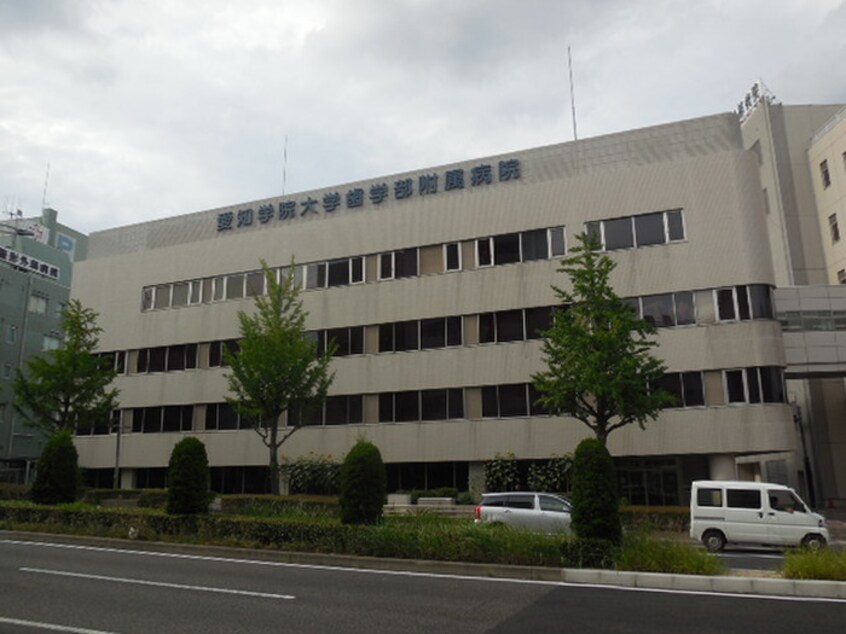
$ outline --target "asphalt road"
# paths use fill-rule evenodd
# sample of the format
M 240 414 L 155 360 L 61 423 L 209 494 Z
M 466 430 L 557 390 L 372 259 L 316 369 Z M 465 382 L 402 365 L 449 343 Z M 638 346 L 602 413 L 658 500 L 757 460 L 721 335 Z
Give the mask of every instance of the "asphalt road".
M 105 548 L 0 540 L 0 632 L 170 633 L 263 632 L 404 632 L 563 632 L 678 633 L 766 631 L 770 634 L 840 630 L 846 620 L 846 602 L 614 589 L 550 583 L 359 570 Z

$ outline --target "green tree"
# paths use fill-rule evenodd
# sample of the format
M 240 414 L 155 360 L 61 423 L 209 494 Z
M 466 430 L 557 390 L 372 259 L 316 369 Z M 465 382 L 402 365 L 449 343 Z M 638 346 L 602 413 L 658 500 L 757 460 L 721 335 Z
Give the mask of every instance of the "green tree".
M 587 438 L 578 445 L 574 457 L 574 470 L 571 500 L 573 506 L 572 517 L 572 527 L 578 537 L 588 539 L 604 539 L 619 545 L 622 536 L 616 478 L 612 458 L 604 444 L 595 438 Z
M 273 271 L 262 261 L 268 293 L 255 299 L 256 314 L 238 313 L 241 337 L 237 354 L 225 350 L 225 358 L 232 371 L 226 375 L 231 395 L 225 399 L 256 431 L 269 451 L 269 469 L 271 492 L 278 495 L 280 488 L 279 447 L 303 425 L 303 413 L 322 405 L 335 374 L 328 371 L 334 345 L 321 355 L 317 355 L 317 341 L 304 332 L 307 313 L 303 310 L 299 287 L 294 282 L 294 261 L 282 283 L 278 282 Z M 286 426 L 280 428 L 280 418 L 284 412 L 288 413 Z
M 166 511 L 170 514 L 203 514 L 208 511 L 210 478 L 207 453 L 204 444 L 198 439 L 194 437 L 186 437 L 175 445 L 170 458 L 168 476 L 168 495 Z
M 99 423 L 108 422 L 117 404 L 118 389 L 107 389 L 116 375 L 112 358 L 96 355 L 101 329 L 97 324 L 97 312 L 85 307 L 75 298 L 68 303 L 62 318 L 63 341 L 59 348 L 28 360 L 26 372 L 16 371 L 13 387 L 16 397 L 14 408 L 30 426 L 51 434 L 64 430 L 72 432 L 89 429 Z
M 651 351 L 657 344 L 652 325 L 638 317 L 633 309 L 614 293 L 609 278 L 616 264 L 601 251 L 596 237 L 589 238 L 583 234 L 578 237 L 580 245 L 572 249 L 572 255 L 564 259 L 559 270 L 568 276 L 572 286 L 572 292 L 552 286 L 563 308 L 555 311 L 552 327 L 545 334 L 542 348 L 547 369 L 532 376 L 540 395 L 539 401 L 553 414 L 575 417 L 589 427 L 603 445 L 612 431 L 633 423 L 643 428 L 646 422 L 657 417 L 662 407 L 673 403 L 673 397 L 666 391 L 657 387 L 666 369 L 662 361 L 652 356 Z
M 365 440 L 359 440 L 346 456 L 341 469 L 341 493 L 340 497 L 341 519 L 344 524 L 375 524 L 381 520 L 387 492 L 387 478 L 384 464 L 379 449 L 373 444 Z
M 79 485 L 78 453 L 73 443 L 72 434 L 67 430 L 59 432 L 52 436 L 43 449 L 37 468 L 37 474 L 31 490 L 31 497 L 34 502 L 42 504 L 54 504 L 75 502 L 77 496 Z

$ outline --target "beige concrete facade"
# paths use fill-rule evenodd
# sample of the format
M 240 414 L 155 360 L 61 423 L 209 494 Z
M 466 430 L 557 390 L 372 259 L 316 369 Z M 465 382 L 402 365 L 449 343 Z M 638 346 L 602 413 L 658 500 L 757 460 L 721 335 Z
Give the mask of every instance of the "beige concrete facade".
M 90 238 L 89 259 L 77 265 L 72 294 L 100 314 L 102 350 L 126 353 L 129 371 L 117 379 L 123 416 L 120 462 L 128 486 L 135 472 L 166 466 L 172 446 L 187 433 L 205 441 L 213 467 L 267 465 L 266 449 L 251 430 L 209 431 L 204 428 L 204 404 L 223 402 L 225 369 L 208 367 L 208 342 L 238 338 L 237 311 L 252 309 L 252 299 L 242 298 L 144 310 L 142 289 L 257 270 L 261 258 L 274 268 L 296 261 L 306 264 L 363 256 L 364 282 L 302 292 L 310 330 L 364 326 L 364 352 L 337 358 L 331 395 L 363 395 L 362 423 L 304 428 L 281 449 L 288 458 L 314 452 L 342 456 L 360 435 L 376 442 L 388 464 L 460 462 L 478 474 L 478 464 L 509 450 L 525 461 L 570 452 L 589 431 L 578 421 L 541 415 L 504 417 L 483 415 L 482 387 L 526 383 L 542 366 L 539 340 L 479 343 L 479 314 L 554 305 L 552 284 L 565 285 L 556 257 L 482 267 L 477 264 L 478 239 L 564 226 L 568 249 L 587 223 L 662 212 L 665 232 L 673 218 L 683 217 L 684 237 L 646 246 L 609 250 L 617 265 L 612 281 L 618 294 L 627 298 L 693 291 L 697 323 L 659 329 L 660 353 L 671 372 L 699 373 L 704 389 L 704 404 L 665 410 L 645 431 L 632 427 L 613 433 L 608 445 L 615 456 L 627 459 L 686 461 L 705 467 L 676 466 L 680 502 L 690 477 L 709 477 L 707 465 L 750 464 L 756 455 L 782 456 L 791 484 L 797 483 L 796 438 L 791 410 L 787 403 L 729 402 L 728 371 L 750 368 L 784 368 L 785 362 L 780 325 L 773 317 L 730 319 L 719 313 L 717 289 L 771 288 L 783 278 L 824 276 L 822 257 L 797 268 L 794 252 L 810 246 L 768 241 L 762 237 L 781 231 L 762 199 L 762 175 L 755 151 L 747 151 L 736 115 L 726 114 L 432 168 L 95 233 Z M 460 419 L 418 422 L 379 422 L 379 393 L 463 387 L 464 415 Z M 378 352 L 378 324 L 462 315 L 462 345 L 417 351 Z M 133 434 L 132 409 L 164 405 L 193 406 L 191 431 Z M 134 365 L 138 349 L 198 343 L 198 368 L 166 372 L 137 372 Z M 77 438 L 81 464 L 90 469 L 112 469 L 115 464 L 115 434 Z M 419 274 L 401 279 L 379 280 L 380 254 L 418 247 Z M 367 197 L 372 185 L 386 183 L 390 189 L 410 178 L 415 192 L 405 199 L 392 194 L 377 205 Z M 322 203 L 327 195 L 363 189 L 364 204 L 326 211 Z M 461 270 L 447 271 L 437 253 L 450 243 L 459 243 Z M 440 177 L 437 193 L 419 194 L 418 183 L 427 174 Z M 473 169 L 492 165 L 492 182 L 471 186 Z M 467 176 L 464 188 L 445 189 L 446 173 L 460 170 Z M 498 180 L 499 162 L 519 164 L 519 177 Z M 297 216 L 279 220 L 280 203 L 297 202 Z M 253 209 L 252 222 L 237 227 L 238 211 Z M 275 215 L 264 224 L 256 218 L 265 204 Z M 233 228 L 221 230 L 222 214 L 232 212 Z M 789 252 L 796 270 L 791 273 L 780 263 Z

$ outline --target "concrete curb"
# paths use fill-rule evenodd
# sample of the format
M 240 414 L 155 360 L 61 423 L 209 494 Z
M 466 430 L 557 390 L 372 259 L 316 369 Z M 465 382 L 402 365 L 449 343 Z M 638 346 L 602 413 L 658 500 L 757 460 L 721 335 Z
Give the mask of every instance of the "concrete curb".
M 149 552 L 166 552 L 200 556 L 277 562 L 297 565 L 377 570 L 501 579 L 512 579 L 637 589 L 804 598 L 846 601 L 846 582 L 810 580 L 797 580 L 743 576 L 742 571 L 736 576 L 708 576 L 616 571 L 593 569 L 575 569 L 403 559 L 308 553 L 161 542 L 151 542 L 123 539 L 0 530 L 0 540 L 8 540 L 39 543 L 52 543 Z

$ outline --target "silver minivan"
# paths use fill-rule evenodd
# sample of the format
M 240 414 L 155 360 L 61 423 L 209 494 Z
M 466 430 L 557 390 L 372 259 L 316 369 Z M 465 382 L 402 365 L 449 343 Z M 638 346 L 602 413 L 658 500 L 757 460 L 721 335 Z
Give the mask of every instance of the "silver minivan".
M 783 485 L 759 482 L 733 481 L 693 481 L 692 486 L 690 508 L 690 536 L 704 544 L 710 552 L 720 552 L 727 543 L 779 546 L 803 546 L 813 549 L 825 548 L 830 538 L 823 516 L 813 512 L 792 489 Z
M 510 492 L 508 493 L 485 493 L 475 511 L 475 523 L 480 524 L 484 523 L 503 524 L 536 532 L 551 533 L 570 533 L 571 506 L 568 500 L 553 494 L 534 492 Z

